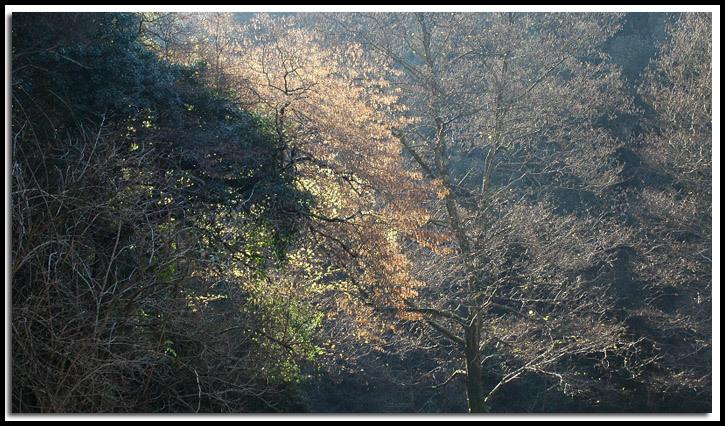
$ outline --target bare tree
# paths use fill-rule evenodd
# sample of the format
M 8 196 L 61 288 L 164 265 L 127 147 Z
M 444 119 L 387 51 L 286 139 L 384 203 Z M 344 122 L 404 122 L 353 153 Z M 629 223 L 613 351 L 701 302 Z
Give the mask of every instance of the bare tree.
M 601 127 L 631 102 L 621 95 L 617 71 L 595 47 L 617 30 L 617 16 L 610 14 L 340 14 L 329 17 L 327 31 L 346 34 L 389 61 L 396 74 L 381 72 L 404 107 L 395 112 L 399 121 L 390 128 L 415 168 L 423 174 L 433 189 L 423 204 L 430 213 L 426 228 L 444 235 L 435 250 L 410 240 L 401 240 L 416 269 L 416 278 L 426 284 L 404 302 L 403 311 L 414 313 L 441 337 L 453 343 L 464 362 L 453 374 L 464 373 L 470 412 L 486 412 L 491 399 L 505 385 L 530 371 L 545 376 L 567 394 L 582 394 L 600 384 L 588 379 L 573 360 L 586 358 L 603 360 L 628 344 L 621 325 L 608 314 L 609 304 L 605 274 L 617 248 L 627 243 L 630 234 L 615 224 L 605 201 L 614 185 L 619 182 L 619 168 L 613 156 L 618 143 Z M 390 309 L 378 300 L 370 300 L 381 312 Z

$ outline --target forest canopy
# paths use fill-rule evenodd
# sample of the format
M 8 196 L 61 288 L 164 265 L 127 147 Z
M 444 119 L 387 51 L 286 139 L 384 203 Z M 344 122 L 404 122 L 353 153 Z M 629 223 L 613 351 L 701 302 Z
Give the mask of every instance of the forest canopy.
M 624 13 L 416 12 L 255 14 L 151 12 L 138 13 L 18 12 L 11 15 L 11 124 L 6 146 L 11 187 L 9 320 L 11 412 L 20 413 L 713 413 L 713 228 L 712 13 Z

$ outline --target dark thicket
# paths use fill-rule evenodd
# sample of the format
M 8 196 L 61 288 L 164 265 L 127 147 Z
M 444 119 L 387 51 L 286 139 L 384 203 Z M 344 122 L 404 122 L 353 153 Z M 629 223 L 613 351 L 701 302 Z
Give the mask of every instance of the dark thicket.
M 282 371 L 291 360 L 282 345 L 273 342 L 274 326 L 263 322 L 266 308 L 251 300 L 249 286 L 237 284 L 262 281 L 266 270 L 281 260 L 295 235 L 299 213 L 304 210 L 303 194 L 293 188 L 287 175 L 275 166 L 276 142 L 260 118 L 213 94 L 199 82 L 203 67 L 189 68 L 165 63 L 139 41 L 140 21 L 135 14 L 21 13 L 12 16 L 12 56 L 12 406 L 14 412 L 107 412 L 262 411 L 290 409 L 288 375 Z

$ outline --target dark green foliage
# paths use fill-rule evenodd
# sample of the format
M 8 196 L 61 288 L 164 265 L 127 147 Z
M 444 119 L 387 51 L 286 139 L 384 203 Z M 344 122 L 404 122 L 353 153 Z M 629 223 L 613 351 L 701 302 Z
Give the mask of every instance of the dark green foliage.
M 297 362 L 282 345 L 261 340 L 257 331 L 267 326 L 267 334 L 275 332 L 266 306 L 250 299 L 247 288 L 282 260 L 294 239 L 305 204 L 305 195 L 295 188 L 290 175 L 279 165 L 277 141 L 258 117 L 211 92 L 200 81 L 205 66 L 181 67 L 162 61 L 138 41 L 139 21 L 134 13 L 19 13 L 12 15 L 13 247 L 12 279 L 13 349 L 13 412 L 224 412 L 302 410 L 296 401 L 293 373 L 280 373 L 282 367 Z
M 17 14 L 13 16 L 14 55 L 13 68 L 21 72 L 14 73 L 14 94 L 22 104 L 38 106 L 37 114 L 53 119 L 52 125 L 43 128 L 61 139 L 78 126 L 103 119 L 127 130 L 125 149 L 134 149 L 140 143 L 150 143 L 163 154 L 160 167 L 191 172 L 199 180 L 188 188 L 189 194 L 201 202 L 237 205 L 248 200 L 254 189 L 253 198 L 280 207 L 287 213 L 299 213 L 301 194 L 293 190 L 288 179 L 276 163 L 277 144 L 260 118 L 239 109 L 229 101 L 217 97 L 200 85 L 199 76 L 204 69 L 203 63 L 192 69 L 175 66 L 162 61 L 137 41 L 139 22 L 134 14 Z M 280 244 L 289 237 L 279 235 Z M 291 224 L 282 224 L 281 229 L 289 229 Z M 27 102 L 23 98 L 24 94 L 32 97 Z

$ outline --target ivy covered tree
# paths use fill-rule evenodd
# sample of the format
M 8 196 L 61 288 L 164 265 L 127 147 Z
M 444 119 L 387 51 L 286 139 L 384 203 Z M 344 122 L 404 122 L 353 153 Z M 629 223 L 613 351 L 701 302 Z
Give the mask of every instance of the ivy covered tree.
M 315 325 L 314 318 L 285 320 L 294 307 L 274 305 L 257 297 L 261 286 L 284 257 L 297 232 L 299 214 L 305 211 L 305 194 L 291 185 L 288 176 L 278 167 L 276 141 L 265 119 L 240 109 L 203 85 L 204 68 L 170 65 L 140 43 L 137 14 L 21 13 L 13 15 L 12 88 L 12 400 L 14 412 L 59 412 L 254 411 L 287 410 L 294 404 L 285 395 L 293 391 L 297 363 L 310 348 L 290 352 L 289 347 L 310 345 L 305 336 Z

